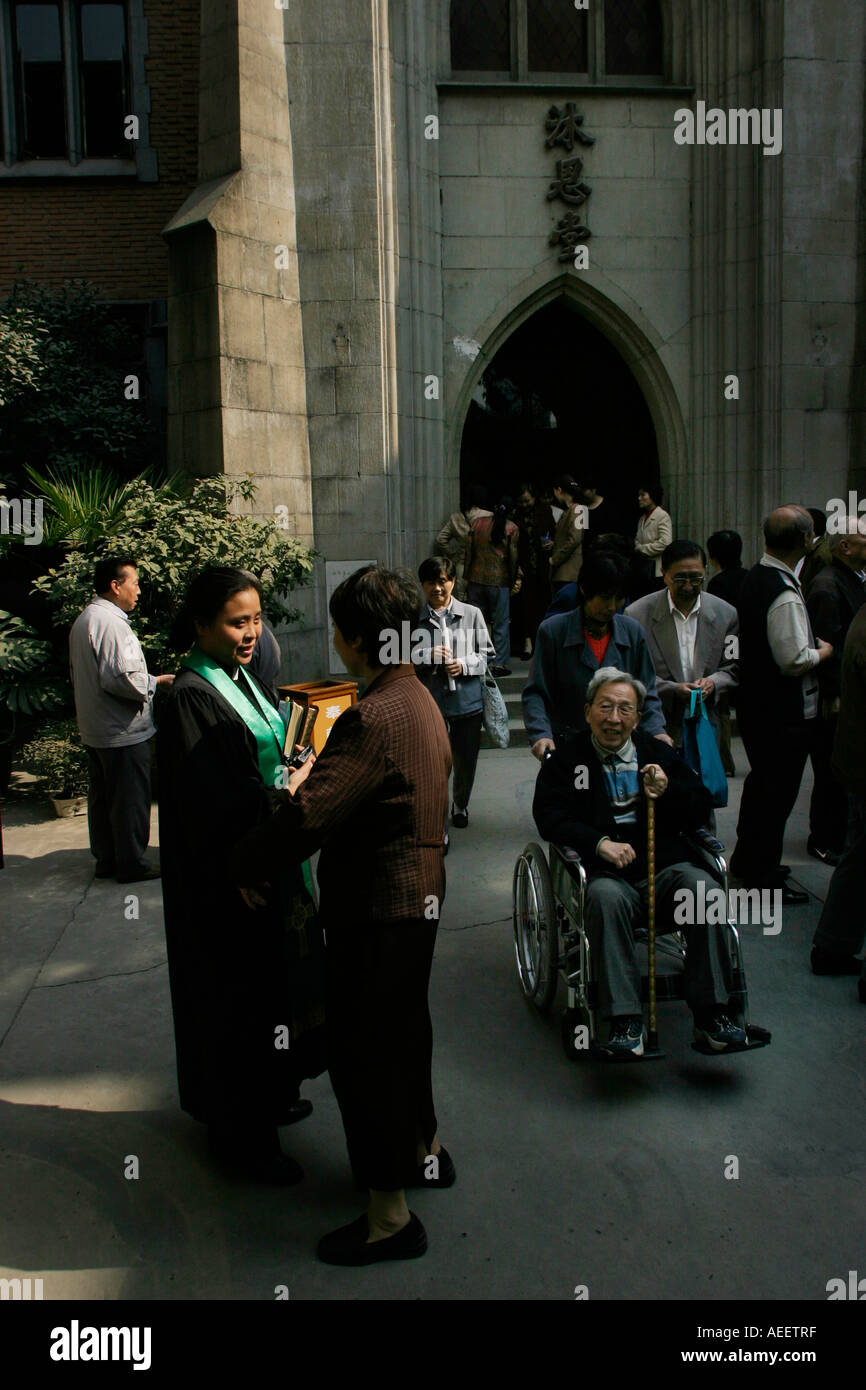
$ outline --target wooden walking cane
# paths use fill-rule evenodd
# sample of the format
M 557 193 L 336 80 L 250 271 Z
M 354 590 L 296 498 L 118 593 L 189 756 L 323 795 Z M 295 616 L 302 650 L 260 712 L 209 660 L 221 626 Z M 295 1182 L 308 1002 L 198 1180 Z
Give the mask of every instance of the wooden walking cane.
M 648 979 L 649 1025 L 647 1043 L 643 1054 L 644 1058 L 654 1060 L 664 1057 L 664 1053 L 659 1049 L 657 1027 L 655 925 L 655 801 L 647 795 L 647 866 L 648 932 Z M 651 783 L 655 783 L 655 772 L 651 771 L 649 777 Z

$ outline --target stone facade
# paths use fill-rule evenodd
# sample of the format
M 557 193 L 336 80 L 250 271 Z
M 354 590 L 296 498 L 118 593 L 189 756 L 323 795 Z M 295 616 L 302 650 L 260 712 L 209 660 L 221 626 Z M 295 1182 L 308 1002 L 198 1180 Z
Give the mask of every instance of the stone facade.
M 284 11 L 258 0 L 221 0 L 203 7 L 199 188 L 171 223 L 171 449 L 193 472 L 252 472 L 262 481 L 261 510 L 288 504 L 298 535 L 310 536 L 327 559 L 367 558 L 416 565 L 459 495 L 461 432 L 472 393 L 500 345 L 540 307 L 563 295 L 616 346 L 642 389 L 655 425 L 660 469 L 680 536 L 735 525 L 755 556 L 762 513 L 785 499 L 816 505 L 866 483 L 863 465 L 862 161 L 866 14 L 842 0 L 681 0 L 664 4 L 666 70 L 663 80 L 609 84 L 462 81 L 450 68 L 448 2 L 437 0 L 346 0 L 323 15 L 321 0 L 294 0 Z M 566 208 L 546 196 L 560 151 L 545 148 L 544 119 L 552 103 L 574 100 L 595 143 L 579 151 L 590 186 L 588 269 L 561 263 L 548 237 Z M 759 146 L 675 144 L 675 112 L 697 104 L 783 110 L 784 153 L 766 157 Z M 290 638 L 289 675 L 299 680 L 328 670 L 323 581 L 305 599 L 305 629 Z M 272 270 L 276 245 L 289 247 L 290 268 Z M 725 399 L 725 378 L 739 379 L 739 399 Z

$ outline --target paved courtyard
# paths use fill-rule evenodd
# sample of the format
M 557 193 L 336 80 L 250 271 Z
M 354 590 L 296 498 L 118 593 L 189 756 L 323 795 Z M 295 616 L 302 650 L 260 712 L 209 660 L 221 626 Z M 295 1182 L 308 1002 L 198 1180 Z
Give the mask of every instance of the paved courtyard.
M 525 748 L 482 752 L 469 831 L 452 833 L 447 896 L 433 972 L 434 1080 L 442 1139 L 455 1158 L 459 1180 L 452 1190 L 412 1195 L 431 1242 L 425 1259 L 355 1271 L 323 1266 L 314 1258 L 317 1237 L 358 1214 L 338 1113 L 326 1075 L 305 1086 L 315 1114 L 282 1136 L 308 1174 L 300 1187 L 280 1191 L 229 1180 L 209 1164 L 202 1130 L 178 1109 L 159 882 L 126 886 L 94 881 L 84 819 L 57 820 L 38 803 L 8 802 L 3 809 L 6 867 L 0 879 L 0 1276 L 43 1277 L 46 1299 L 273 1299 L 280 1284 L 296 1299 L 571 1300 L 579 1284 L 595 1299 L 826 1299 L 826 1281 L 862 1265 L 864 1051 L 866 1016 L 852 979 L 816 979 L 808 968 L 809 945 L 831 871 L 805 857 L 808 778 L 789 826 L 785 857 L 813 896 L 807 907 L 786 909 L 780 935 L 743 930 L 753 1018 L 773 1030 L 773 1046 L 752 1055 L 711 1061 L 691 1051 L 687 1012 L 675 1004 L 661 1008 L 664 1062 L 611 1070 L 567 1061 L 558 1040 L 561 999 L 547 1020 L 522 1001 L 514 967 L 510 910 L 512 864 L 525 841 L 537 838 L 530 814 L 536 765 Z M 731 783 L 732 805 L 718 816 L 720 837 L 731 846 L 742 776 Z M 128 921 L 128 893 L 139 896 L 139 917 Z M 731 1155 L 739 1160 L 739 1178 L 725 1178 Z

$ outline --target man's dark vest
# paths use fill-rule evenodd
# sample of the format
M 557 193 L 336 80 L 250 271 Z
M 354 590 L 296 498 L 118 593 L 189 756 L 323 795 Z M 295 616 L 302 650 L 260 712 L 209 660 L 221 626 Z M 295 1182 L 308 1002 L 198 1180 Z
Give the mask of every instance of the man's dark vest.
M 775 723 L 800 723 L 804 718 L 803 676 L 784 676 L 773 658 L 767 635 L 767 615 L 772 604 L 789 586 L 782 571 L 758 563 L 750 570 L 742 586 L 738 600 L 740 657 L 740 682 L 737 694 L 737 709 L 746 716 L 761 713 L 767 718 L 768 738 Z

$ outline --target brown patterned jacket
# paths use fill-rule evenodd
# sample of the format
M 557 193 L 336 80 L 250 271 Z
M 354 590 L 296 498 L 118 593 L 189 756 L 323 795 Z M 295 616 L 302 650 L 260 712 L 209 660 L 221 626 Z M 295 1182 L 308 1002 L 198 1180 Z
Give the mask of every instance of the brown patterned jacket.
M 372 682 L 358 703 L 340 715 L 309 777 L 293 798 L 288 792 L 273 793 L 278 808 L 272 816 L 237 843 L 232 856 L 232 877 L 245 888 L 270 880 L 283 862 L 300 862 L 321 848 L 318 870 L 322 922 L 387 921 L 424 917 L 428 898 L 435 897 L 440 908 L 445 894 L 444 843 L 448 809 L 448 778 L 451 767 L 450 745 L 442 715 L 410 664 L 389 667 Z

